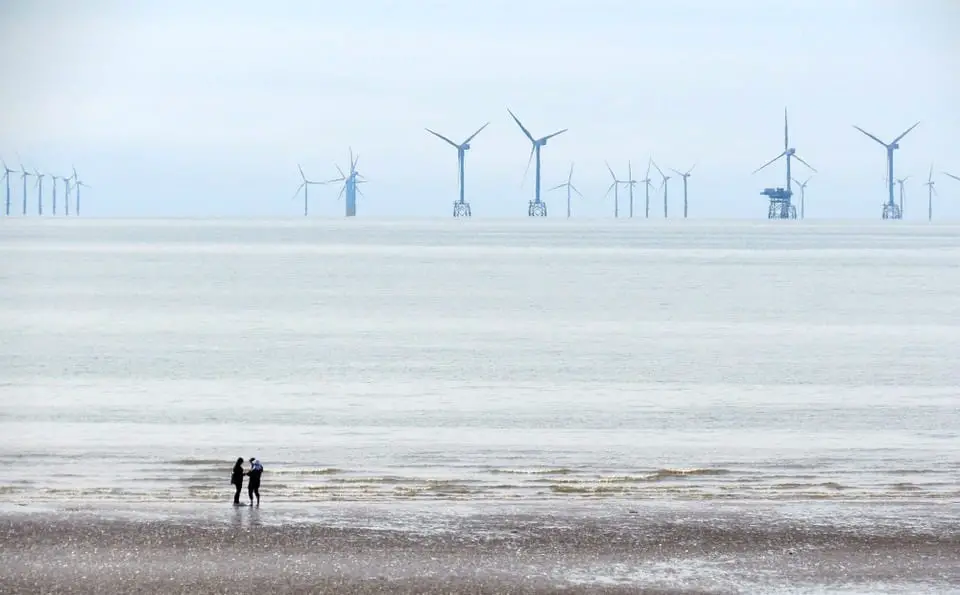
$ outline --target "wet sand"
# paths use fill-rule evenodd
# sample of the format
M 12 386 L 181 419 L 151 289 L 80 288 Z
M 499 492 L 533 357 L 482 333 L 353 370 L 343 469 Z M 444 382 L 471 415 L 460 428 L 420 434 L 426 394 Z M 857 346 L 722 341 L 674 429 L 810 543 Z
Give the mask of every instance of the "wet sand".
M 960 591 L 960 530 L 872 532 L 822 524 L 787 524 L 766 528 L 705 519 L 701 522 L 658 521 L 638 514 L 600 520 L 510 515 L 493 515 L 462 520 L 454 529 L 409 530 L 332 527 L 318 523 L 277 525 L 173 520 L 111 520 L 94 515 L 28 515 L 0 514 L 0 592 L 31 593 L 309 593 L 701 593 L 774 592 L 799 588 L 823 590 L 858 587 L 864 592 L 884 592 L 892 589 L 944 593 Z

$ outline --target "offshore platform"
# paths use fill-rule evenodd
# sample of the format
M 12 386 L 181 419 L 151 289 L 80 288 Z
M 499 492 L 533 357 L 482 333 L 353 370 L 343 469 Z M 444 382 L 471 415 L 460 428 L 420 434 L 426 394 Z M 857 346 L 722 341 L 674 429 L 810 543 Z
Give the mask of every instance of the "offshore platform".
M 769 201 L 768 212 L 768 219 L 797 219 L 796 207 L 792 203 L 793 192 L 791 186 L 792 177 L 791 164 L 791 159 L 796 159 L 816 173 L 816 170 L 796 154 L 796 149 L 789 146 L 789 133 L 787 108 L 784 108 L 784 151 L 753 172 L 755 174 L 782 158 L 786 158 L 786 187 L 765 188 L 760 194 L 767 197 Z

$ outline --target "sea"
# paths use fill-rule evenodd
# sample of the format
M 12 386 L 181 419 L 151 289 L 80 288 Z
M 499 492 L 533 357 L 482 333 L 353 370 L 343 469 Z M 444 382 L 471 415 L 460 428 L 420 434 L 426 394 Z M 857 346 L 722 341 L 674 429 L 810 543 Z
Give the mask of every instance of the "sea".
M 880 511 L 895 523 L 960 522 L 960 225 L 869 221 L 517 220 L 179 220 L 8 218 L 0 221 L 0 492 L 5 506 L 149 509 L 158 504 L 213 511 L 231 500 L 230 469 L 238 457 L 262 460 L 264 500 L 308 519 L 359 504 L 377 506 L 383 523 L 417 510 L 506 507 L 605 511 L 646 504 L 783 506 L 794 514 L 841 515 L 852 506 Z

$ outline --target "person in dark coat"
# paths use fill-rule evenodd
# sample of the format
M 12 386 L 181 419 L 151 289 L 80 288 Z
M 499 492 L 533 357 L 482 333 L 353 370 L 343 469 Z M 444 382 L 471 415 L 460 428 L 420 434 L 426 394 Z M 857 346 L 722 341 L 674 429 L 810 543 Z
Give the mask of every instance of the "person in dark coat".
M 259 489 L 261 477 L 263 470 L 262 464 L 255 458 L 251 456 L 250 461 L 251 467 L 247 474 L 249 476 L 248 485 L 248 496 L 250 500 L 250 505 L 253 506 L 254 502 L 254 496 L 256 496 L 256 503 L 259 507 L 260 501 Z
M 242 457 L 238 458 L 232 471 L 231 482 L 235 487 L 234 505 L 239 505 L 242 488 L 244 474 L 243 463 L 244 461 Z

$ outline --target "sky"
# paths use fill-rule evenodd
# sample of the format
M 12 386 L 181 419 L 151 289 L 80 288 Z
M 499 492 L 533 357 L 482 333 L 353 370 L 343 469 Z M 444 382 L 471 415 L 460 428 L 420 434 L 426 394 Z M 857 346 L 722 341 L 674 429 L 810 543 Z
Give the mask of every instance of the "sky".
M 298 163 L 312 180 L 337 178 L 335 163 L 347 168 L 350 148 L 359 154 L 358 169 L 368 180 L 357 203 L 360 217 L 448 217 L 457 194 L 457 150 L 425 132 L 425 126 L 460 141 L 489 121 L 466 155 L 466 192 L 475 217 L 523 217 L 533 193 L 533 169 L 523 178 L 531 146 L 508 114 L 509 107 L 537 137 L 568 127 L 542 149 L 544 189 L 563 183 L 574 162 L 573 182 L 586 198 L 573 197 L 574 216 L 612 217 L 613 195 L 604 197 L 611 180 L 605 161 L 624 179 L 630 162 L 635 180 L 644 179 L 651 156 L 664 171 L 695 168 L 688 182 L 691 218 L 765 218 L 763 188 L 786 183 L 782 161 L 754 175 L 753 170 L 783 151 L 783 111 L 789 108 L 790 144 L 816 170 L 807 187 L 806 213 L 809 218 L 879 218 L 885 195 L 885 148 L 853 129 L 854 123 L 888 142 L 919 120 L 896 154 L 895 178 L 907 175 L 906 219 L 926 218 L 928 173 L 932 162 L 936 184 L 935 217 L 960 220 L 960 184 L 938 172 L 960 173 L 960 1 L 951 0 L 807 0 L 800 2 L 681 0 L 487 0 L 472 2 L 357 0 L 351 2 L 214 0 L 204 1 L 5 0 L 0 3 L 0 63 L 5 64 L 0 101 L 0 157 L 11 166 L 63 176 L 74 167 L 85 184 L 82 207 L 86 216 L 302 217 Z M 310 187 L 311 216 L 342 217 L 337 184 Z M 682 182 L 675 177 L 668 182 L 671 216 L 682 212 Z M 565 214 L 564 192 L 543 192 L 553 216 Z M 654 169 L 653 212 L 662 217 L 660 178 Z M 643 186 L 637 185 L 634 214 L 642 214 Z M 10 183 L 15 205 L 21 201 L 21 179 Z M 36 209 L 35 180 L 28 179 L 30 210 Z M 795 177 L 802 180 L 812 173 L 795 161 Z M 628 197 L 621 195 L 621 217 L 628 212 Z

